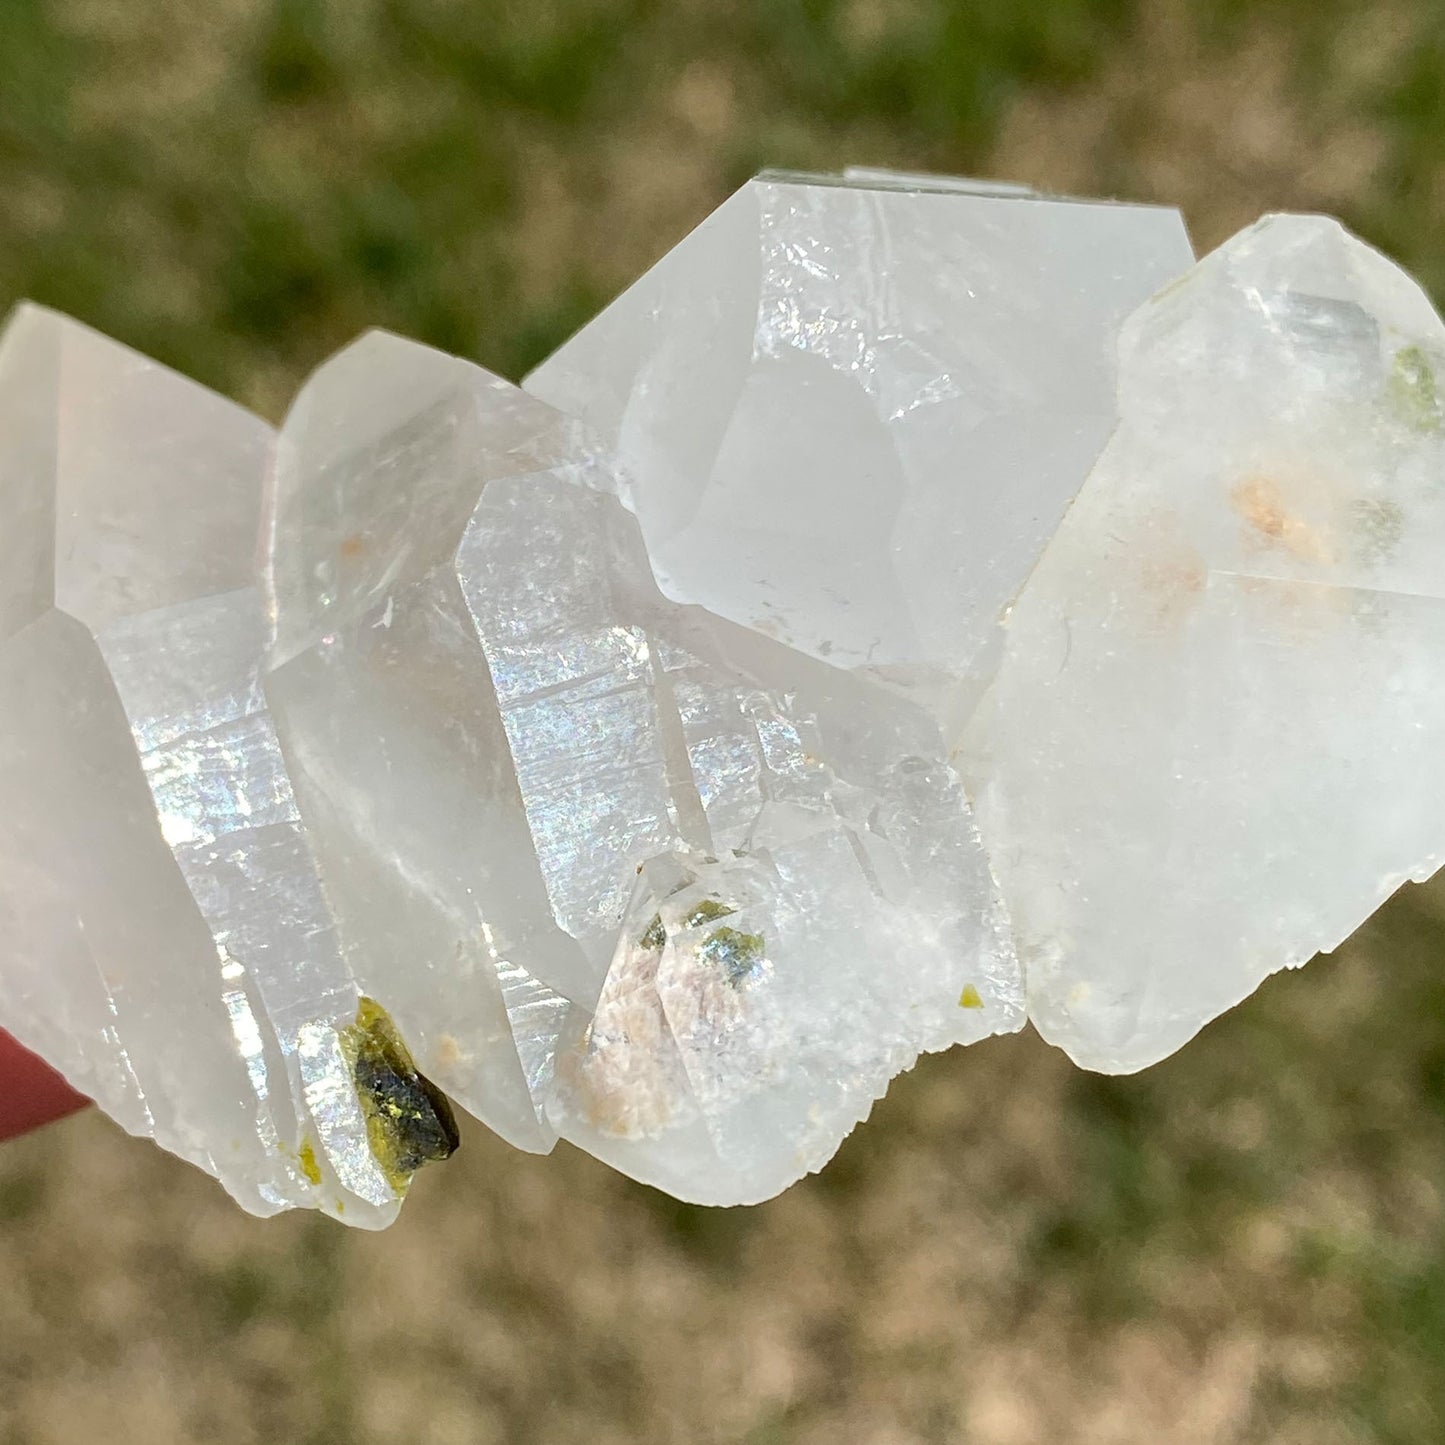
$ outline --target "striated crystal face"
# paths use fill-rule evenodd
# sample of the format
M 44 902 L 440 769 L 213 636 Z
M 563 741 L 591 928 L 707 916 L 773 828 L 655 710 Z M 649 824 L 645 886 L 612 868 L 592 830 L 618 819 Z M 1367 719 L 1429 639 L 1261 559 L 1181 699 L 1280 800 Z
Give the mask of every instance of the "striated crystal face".
M 393 1218 L 401 1196 L 377 1166 L 337 1033 L 358 1010 L 357 988 L 342 959 L 259 684 L 266 629 L 252 564 L 271 429 L 239 408 L 81 326 L 39 308 L 22 307 L 0 337 L 0 490 L 8 506 L 0 553 L 0 897 L 7 953 L 0 974 L 0 1017 L 125 1125 L 208 1169 L 247 1208 L 259 1213 L 310 1204 L 374 1226 Z
M 764 176 L 746 186 L 525 381 L 529 391 L 588 423 L 616 452 L 663 593 L 911 696 L 939 716 L 950 738 L 988 676 L 997 651 L 997 623 L 1107 439 L 1115 419 L 1113 348 L 1122 318 L 1194 260 L 1177 210 L 971 193 L 976 184 L 862 172 L 843 184 L 816 177 Z
M 1131 318 L 1121 341 L 1121 424 L 1012 611 L 999 677 L 967 739 L 965 764 L 1028 974 L 1030 1015 L 1044 1034 L 1089 1068 L 1128 1072 L 1163 1058 L 1272 972 L 1336 946 L 1406 879 L 1425 879 L 1445 861 L 1438 797 L 1445 786 L 1445 437 L 1445 329 L 1417 285 L 1326 218 L 1275 216 L 1239 236 Z
M 1022 989 L 994 886 L 935 722 L 913 705 L 659 592 L 615 460 L 563 414 L 470 365 L 378 333 L 347 350 L 312 379 L 283 431 L 276 470 L 272 574 L 278 640 L 266 687 L 358 979 L 391 999 L 428 1072 L 473 1112 L 523 1148 L 546 1149 L 560 1133 L 635 1176 L 702 1203 L 764 1199 L 827 1159 L 892 1078 L 921 1052 L 1022 1025 Z

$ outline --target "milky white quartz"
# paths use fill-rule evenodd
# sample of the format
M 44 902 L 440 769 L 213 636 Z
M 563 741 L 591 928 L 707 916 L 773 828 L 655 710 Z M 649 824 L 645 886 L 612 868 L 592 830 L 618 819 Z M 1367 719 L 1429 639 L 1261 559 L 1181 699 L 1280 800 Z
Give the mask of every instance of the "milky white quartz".
M 743 188 L 525 381 L 529 391 L 590 424 L 616 451 L 662 592 L 917 699 L 953 734 L 988 676 L 997 650 L 997 617 L 1017 591 L 1114 426 L 1114 345 L 1122 318 L 1194 261 L 1177 210 L 976 193 L 982 183 L 858 172 L 844 183 L 815 177 L 763 176 Z
M 543 1151 L 562 1134 L 637 1177 L 703 1203 L 765 1199 L 822 1162 L 916 1054 L 1022 1025 L 1022 988 L 993 883 L 935 723 L 916 706 L 658 592 L 617 464 L 575 421 L 478 367 L 378 332 L 333 359 L 308 383 L 281 434 L 270 529 L 276 640 L 265 684 L 357 978 L 397 1016 L 426 1074 L 519 1147 Z
M 29 305 L 16 312 L 0 338 L 0 734 L 0 1020 L 122 1123 L 213 1173 L 245 1208 L 261 1215 L 301 1204 L 347 1210 L 352 1222 L 378 1226 L 394 1216 L 400 1197 L 372 1158 L 359 1105 L 340 1053 L 337 1030 L 357 1014 L 357 991 L 339 951 L 258 682 L 266 629 L 252 562 L 272 430 L 231 403 L 65 318 Z
M 1027 972 L 1030 1014 L 1041 1032 L 1087 1068 L 1133 1071 L 1165 1057 L 1273 972 L 1336 946 L 1406 879 L 1424 880 L 1445 861 L 1445 407 L 1436 380 L 1445 373 L 1445 329 L 1416 283 L 1328 219 L 1276 215 L 1243 233 L 1131 317 L 1121 340 L 1120 425 L 1012 611 L 1000 674 L 967 740 L 966 766 Z

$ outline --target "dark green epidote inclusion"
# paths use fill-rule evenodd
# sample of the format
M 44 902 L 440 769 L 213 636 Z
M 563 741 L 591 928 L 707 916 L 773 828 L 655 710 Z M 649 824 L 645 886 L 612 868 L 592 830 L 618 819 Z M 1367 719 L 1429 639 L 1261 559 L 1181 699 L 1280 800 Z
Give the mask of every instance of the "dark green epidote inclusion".
M 342 1045 L 366 1119 L 370 1148 L 393 1186 L 403 1192 L 415 1171 L 427 1162 L 445 1160 L 458 1149 L 460 1139 L 454 1113 L 444 1094 L 417 1069 L 388 1012 L 371 998 L 361 998 L 355 1023 L 341 1032 Z

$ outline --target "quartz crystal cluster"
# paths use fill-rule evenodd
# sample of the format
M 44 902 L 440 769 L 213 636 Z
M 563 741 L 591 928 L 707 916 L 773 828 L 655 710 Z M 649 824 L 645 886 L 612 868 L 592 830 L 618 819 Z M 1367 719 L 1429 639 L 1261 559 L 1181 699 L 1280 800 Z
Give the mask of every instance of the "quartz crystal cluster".
M 0 338 L 0 498 L 0 912 L 5 940 L 0 976 L 0 1019 L 122 1123 L 214 1173 L 244 1206 L 259 1213 L 312 1203 L 364 1225 L 389 1223 L 401 1201 L 400 1175 L 378 1088 L 405 1095 L 406 1073 L 359 1088 L 355 1054 L 366 1038 L 361 996 L 332 916 L 260 682 L 269 629 L 253 560 L 273 433 L 243 410 L 71 321 L 34 307 L 21 307 Z
M 276 625 L 264 687 L 349 963 L 370 995 L 387 1000 L 433 1080 L 515 1145 L 543 1151 L 562 1134 L 646 1181 L 708 1203 L 763 1199 L 824 1162 L 897 1072 L 920 1053 L 1023 1024 L 1022 985 L 995 886 L 937 727 L 917 706 L 659 591 L 615 455 L 574 419 L 479 368 L 385 334 L 369 335 L 321 369 L 303 391 L 280 439 L 270 511 L 268 579 Z
M 1020 188 L 859 171 L 837 179 L 767 175 L 748 185 L 520 386 L 384 332 L 363 336 L 308 380 L 279 434 L 228 402 L 62 317 L 22 305 L 0 338 L 0 1018 L 122 1123 L 211 1171 L 253 1213 L 308 1205 L 369 1228 L 394 1218 L 414 1169 L 456 1147 L 448 1097 L 523 1150 L 569 1140 L 634 1177 L 703 1204 L 757 1202 L 818 1167 L 917 1055 L 1035 1024 L 1086 1067 L 1128 1072 L 1165 1056 L 1273 971 L 1338 943 L 1399 883 L 1445 863 L 1432 783 L 1445 750 L 1444 329 L 1414 283 L 1327 219 L 1274 216 L 1196 266 L 1176 211 L 1039 198 Z

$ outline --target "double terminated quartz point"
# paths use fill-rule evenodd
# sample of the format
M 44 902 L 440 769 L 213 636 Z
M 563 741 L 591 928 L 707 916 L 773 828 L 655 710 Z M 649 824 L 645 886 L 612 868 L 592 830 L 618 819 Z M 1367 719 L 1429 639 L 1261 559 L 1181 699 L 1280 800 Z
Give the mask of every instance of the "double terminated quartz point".
M 1424 793 L 1445 699 L 1432 667 L 1440 325 L 1412 284 L 1326 221 L 1275 219 L 1144 305 L 1192 261 L 1176 212 L 1008 197 L 868 175 L 845 185 L 778 177 L 754 181 L 518 389 L 465 363 L 381 333 L 362 338 L 309 381 L 279 437 L 228 404 L 57 317 L 23 309 L 0 348 L 0 480 L 14 525 L 0 539 L 0 903 L 17 943 L 0 971 L 0 1018 L 123 1121 L 214 1172 L 253 1211 L 311 1203 L 363 1225 L 387 1221 L 416 1162 L 448 1150 L 445 1110 L 426 1077 L 522 1149 L 547 1150 L 561 1134 L 635 1176 L 702 1203 L 757 1201 L 819 1165 L 917 1053 L 1021 1027 L 1026 1010 L 1084 1064 L 1128 1070 L 1163 1056 L 1274 969 L 1338 941 L 1399 881 L 1438 864 Z M 267 558 L 259 585 L 250 558 L 259 516 Z M 1113 350 L 1127 315 L 1119 391 Z

